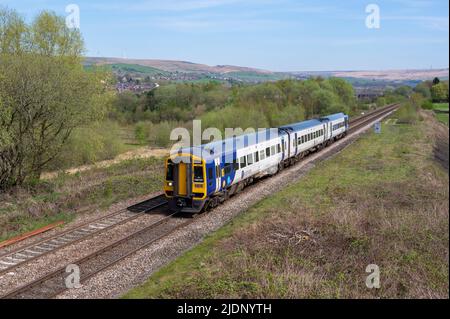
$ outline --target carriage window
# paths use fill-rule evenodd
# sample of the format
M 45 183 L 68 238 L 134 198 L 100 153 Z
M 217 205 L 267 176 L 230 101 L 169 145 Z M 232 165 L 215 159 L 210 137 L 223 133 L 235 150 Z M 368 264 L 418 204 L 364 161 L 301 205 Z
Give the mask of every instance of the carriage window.
M 259 162 L 259 153 L 257 152 L 254 153 L 255 159 L 255 163 L 258 162 Z
M 202 182 L 204 181 L 203 174 L 203 167 L 201 166 L 194 166 L 194 182 Z
M 275 146 L 271 146 L 271 155 L 275 155 Z
M 173 174 L 174 168 L 174 164 L 172 163 L 168 163 L 167 165 L 166 180 L 169 181 L 173 181 L 174 179 Z
M 265 159 L 265 152 L 266 151 L 262 150 L 260 152 L 260 159 L 263 160 Z
M 281 153 L 281 145 L 279 144 L 277 144 L 277 153 Z
M 209 179 L 213 179 L 213 170 L 214 169 L 210 168 L 208 170 L 208 177 Z
M 266 157 L 269 157 L 270 155 L 270 147 L 267 147 L 266 150 Z
M 240 158 L 240 167 L 241 169 L 246 167 L 246 157 L 244 156 Z
M 253 154 L 248 154 L 247 157 L 247 161 L 248 165 L 249 165 L 253 164 Z

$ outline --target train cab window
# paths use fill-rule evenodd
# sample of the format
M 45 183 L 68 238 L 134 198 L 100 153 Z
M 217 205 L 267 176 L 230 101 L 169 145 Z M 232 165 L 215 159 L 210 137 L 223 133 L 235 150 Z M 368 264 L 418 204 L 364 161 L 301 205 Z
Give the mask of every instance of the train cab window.
M 213 178 L 213 170 L 214 169 L 210 168 L 208 170 L 208 179 L 212 180 Z
M 253 163 L 253 154 L 251 153 L 252 154 L 248 154 L 247 157 L 247 161 L 248 165 L 252 165 Z
M 259 152 L 258 151 L 254 153 L 255 161 L 255 163 L 259 162 Z
M 240 168 L 242 169 L 246 167 L 246 158 L 247 157 L 243 156 L 240 158 Z
M 275 147 L 276 146 L 271 146 L 271 155 L 275 155 L 275 149 L 276 151 Z
M 203 171 L 203 167 L 201 166 L 194 166 L 194 182 L 204 182 Z
M 173 181 L 174 179 L 173 173 L 174 171 L 174 164 L 170 162 L 169 161 L 167 165 L 166 180 L 169 181 Z
M 260 160 L 264 160 L 265 158 L 265 152 L 266 151 L 262 150 L 260 152 Z
M 270 157 L 270 147 L 267 147 L 266 150 L 266 157 Z

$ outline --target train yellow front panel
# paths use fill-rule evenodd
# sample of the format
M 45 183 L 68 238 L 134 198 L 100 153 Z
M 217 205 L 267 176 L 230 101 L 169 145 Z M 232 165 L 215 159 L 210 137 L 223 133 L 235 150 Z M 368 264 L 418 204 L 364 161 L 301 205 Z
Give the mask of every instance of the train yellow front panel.
M 187 164 L 185 163 L 180 162 L 178 165 L 178 191 L 179 195 L 186 196 L 187 194 Z

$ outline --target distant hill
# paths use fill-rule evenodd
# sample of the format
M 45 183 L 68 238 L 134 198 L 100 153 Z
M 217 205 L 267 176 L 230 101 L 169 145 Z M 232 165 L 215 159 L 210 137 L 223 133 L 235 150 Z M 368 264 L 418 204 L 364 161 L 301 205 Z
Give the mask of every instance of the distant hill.
M 85 68 L 91 68 L 95 65 L 109 69 L 119 76 L 128 75 L 139 78 L 149 78 L 154 81 L 160 80 L 181 81 L 201 81 L 208 80 L 231 81 L 254 83 L 291 78 L 303 79 L 313 76 L 332 77 L 330 76 L 344 78 L 355 84 L 364 86 L 373 84 L 382 85 L 414 85 L 420 81 L 432 79 L 436 77 L 443 79 L 449 79 L 449 69 L 407 70 L 353 71 L 342 71 L 294 72 L 273 72 L 268 70 L 246 67 L 227 65 L 220 65 L 212 66 L 184 61 L 180 61 L 149 59 L 127 59 L 121 58 L 87 57 L 85 60 Z
M 369 71 L 335 71 L 313 72 L 292 72 L 290 73 L 299 76 L 322 76 L 327 77 L 331 76 L 345 78 L 349 78 L 373 80 L 394 81 L 406 81 L 429 80 L 436 77 L 444 79 L 449 79 L 449 68 L 445 68 L 443 69 L 403 70 L 391 70 Z
M 184 61 L 161 60 L 151 59 L 134 59 L 114 58 L 92 57 L 86 57 L 86 64 L 94 64 L 98 65 L 107 64 L 131 64 L 151 67 L 157 69 L 169 72 L 179 72 L 190 73 L 194 72 L 203 73 L 218 73 L 220 74 L 234 72 L 248 72 L 264 74 L 270 74 L 274 72 L 253 68 L 236 66 L 224 65 L 211 66 Z

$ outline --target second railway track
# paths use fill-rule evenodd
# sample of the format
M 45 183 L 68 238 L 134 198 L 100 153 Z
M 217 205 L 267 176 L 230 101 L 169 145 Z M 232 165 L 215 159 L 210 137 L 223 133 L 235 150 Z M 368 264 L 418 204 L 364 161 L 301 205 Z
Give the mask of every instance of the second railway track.
M 156 222 L 118 240 L 87 256 L 72 262 L 80 268 L 80 282 L 83 282 L 100 272 L 123 260 L 129 256 L 157 241 L 192 222 L 193 218 L 173 218 L 179 213 L 173 213 L 162 218 Z M 61 267 L 56 270 L 51 272 L 46 275 L 16 289 L 2 296 L 3 299 L 38 299 L 53 298 L 68 289 L 66 285 L 66 267 Z
M 46 239 L 41 240 L 26 246 L 4 254 L 0 256 L 0 275 L 11 271 L 18 267 L 51 253 L 53 253 L 63 248 L 94 236 L 102 232 L 134 220 L 143 214 L 167 204 L 167 201 L 163 194 L 129 207 L 85 223 L 74 228 L 69 229 Z

